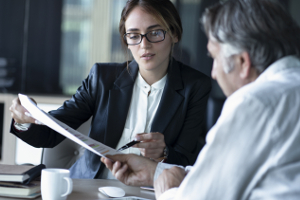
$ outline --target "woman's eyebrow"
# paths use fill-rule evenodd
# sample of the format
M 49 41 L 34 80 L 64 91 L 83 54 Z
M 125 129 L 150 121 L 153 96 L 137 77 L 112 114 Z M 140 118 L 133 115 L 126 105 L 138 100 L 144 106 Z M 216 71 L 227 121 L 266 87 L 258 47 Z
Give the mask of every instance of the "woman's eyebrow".
M 147 30 L 154 29 L 152 28 L 162 27 L 158 24 L 154 24 L 156 25 L 152 25 L 147 28 Z
M 152 25 L 147 28 L 147 30 L 150 30 L 154 28 L 161 27 L 161 25 L 157 24 L 153 25 Z M 130 28 L 126 30 L 126 32 L 133 31 L 140 31 L 140 29 L 136 28 Z
M 139 31 L 139 29 L 135 28 L 129 28 L 131 29 L 127 29 L 126 32 L 133 31 Z

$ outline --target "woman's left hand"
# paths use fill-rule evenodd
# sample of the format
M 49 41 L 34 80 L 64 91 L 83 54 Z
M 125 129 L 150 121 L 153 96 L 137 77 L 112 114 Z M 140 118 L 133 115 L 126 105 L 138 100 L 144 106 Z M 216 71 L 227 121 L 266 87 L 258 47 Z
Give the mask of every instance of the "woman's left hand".
M 163 153 L 164 149 L 166 146 L 164 139 L 164 135 L 162 133 L 156 132 L 153 132 L 149 133 L 144 133 L 138 134 L 135 136 L 137 141 L 142 141 L 139 143 L 134 145 L 133 147 L 136 147 L 140 149 L 141 153 L 144 157 L 147 157 L 159 162 L 160 161 L 163 159 Z

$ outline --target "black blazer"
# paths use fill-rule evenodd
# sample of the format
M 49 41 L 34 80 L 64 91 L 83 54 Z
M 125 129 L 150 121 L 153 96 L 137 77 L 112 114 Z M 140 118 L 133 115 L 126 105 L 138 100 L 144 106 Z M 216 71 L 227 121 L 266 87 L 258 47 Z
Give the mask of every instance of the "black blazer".
M 127 63 L 98 63 L 93 66 L 88 76 L 82 83 L 75 94 L 58 109 L 50 112 L 51 115 L 75 129 L 76 129 L 93 115 L 89 136 L 92 138 L 113 148 L 115 148 L 122 134 L 124 127 L 131 100 L 134 83 L 138 73 L 138 65 L 134 60 L 127 67 Z M 211 87 L 211 82 L 210 78 L 199 72 L 173 59 L 168 68 L 168 72 L 166 84 L 163 92 L 161 100 L 151 127 L 151 132 L 160 132 L 164 134 L 165 142 L 169 149 L 168 163 L 177 164 L 185 166 L 194 164 L 201 147 L 198 139 L 205 139 L 206 134 L 205 129 L 205 118 L 207 101 Z M 11 132 L 29 144 L 35 147 L 53 147 L 62 141 L 65 137 L 46 127 L 33 124 L 27 132 L 19 134 L 11 124 Z M 101 162 L 99 156 L 87 150 L 84 154 L 70 169 L 72 178 L 95 178 L 103 168 L 103 165 L 100 170 Z

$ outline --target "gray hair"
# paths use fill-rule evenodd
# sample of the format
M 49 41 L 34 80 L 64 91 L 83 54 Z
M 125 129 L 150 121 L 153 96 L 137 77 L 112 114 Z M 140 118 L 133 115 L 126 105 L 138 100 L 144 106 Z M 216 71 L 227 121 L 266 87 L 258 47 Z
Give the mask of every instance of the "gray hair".
M 207 9 L 206 10 L 202 17 L 202 23 L 207 36 L 211 35 L 221 44 L 227 44 L 237 51 L 245 51 L 249 53 L 250 59 L 253 67 L 255 67 L 258 73 L 262 73 L 268 66 L 277 60 L 285 56 L 292 55 L 300 56 L 300 29 L 299 27 L 288 13 L 279 3 L 269 0 L 229 0 L 222 3 L 219 3 Z
M 227 73 L 231 72 L 234 68 L 234 63 L 233 56 L 241 53 L 242 51 L 243 50 L 239 49 L 238 48 L 227 43 L 222 43 L 221 46 L 221 51 L 223 55 L 222 57 L 223 57 L 222 63 L 224 72 Z

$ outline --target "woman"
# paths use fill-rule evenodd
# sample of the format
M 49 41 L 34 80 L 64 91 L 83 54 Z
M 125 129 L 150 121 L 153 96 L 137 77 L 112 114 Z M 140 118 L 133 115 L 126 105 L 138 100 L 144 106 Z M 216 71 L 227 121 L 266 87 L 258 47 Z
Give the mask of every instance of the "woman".
M 126 149 L 124 153 L 135 153 L 159 161 L 164 161 L 172 164 L 189 165 L 193 164 L 201 148 L 198 142 L 200 138 L 204 139 L 206 133 L 204 121 L 207 100 L 210 90 L 210 79 L 201 73 L 175 60 L 171 56 L 173 45 L 181 40 L 182 30 L 180 18 L 173 4 L 168 0 L 129 0 L 122 12 L 119 29 L 123 44 L 129 49 L 134 58 L 133 62 L 117 63 L 98 63 L 94 65 L 89 74 L 72 98 L 57 110 L 49 112 L 51 115 L 75 129 L 93 115 L 89 136 L 94 139 L 114 148 L 118 148 L 134 139 L 141 141 L 132 148 Z M 28 130 L 21 133 L 17 130 L 15 123 L 35 123 L 34 119 L 25 115 L 25 110 L 19 103 L 18 99 L 15 99 L 10 109 L 14 120 L 11 127 L 11 132 L 26 142 L 37 147 L 53 147 L 62 141 L 64 137 L 46 127 L 33 124 Z M 112 178 L 103 165 L 102 166 L 98 156 L 89 151 L 85 151 L 84 155 L 70 168 L 72 178 Z

